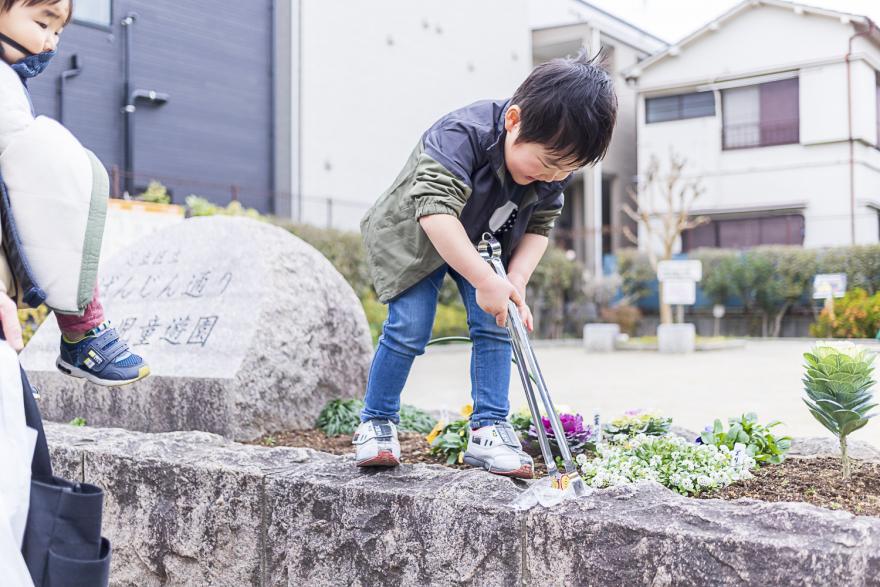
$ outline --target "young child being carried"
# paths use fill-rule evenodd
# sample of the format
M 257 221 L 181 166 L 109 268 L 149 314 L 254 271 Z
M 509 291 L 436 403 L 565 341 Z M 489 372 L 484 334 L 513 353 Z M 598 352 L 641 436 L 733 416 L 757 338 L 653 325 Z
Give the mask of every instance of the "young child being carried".
M 41 73 L 55 54 L 62 30 L 71 19 L 73 8 L 72 0 L 0 0 L 0 155 L 34 124 L 35 118 L 27 87 L 27 80 Z M 81 316 L 55 313 L 62 333 L 60 353 L 55 365 L 64 373 L 105 386 L 123 385 L 146 377 L 150 371 L 145 361 L 131 350 L 105 318 L 96 286 L 93 298 Z M 5 255 L 0 255 L 0 293 L 6 296 L 10 295 L 11 272 Z M 53 157 L 53 152 L 47 147 L 44 157 Z M 58 211 L 46 210 L 47 215 Z

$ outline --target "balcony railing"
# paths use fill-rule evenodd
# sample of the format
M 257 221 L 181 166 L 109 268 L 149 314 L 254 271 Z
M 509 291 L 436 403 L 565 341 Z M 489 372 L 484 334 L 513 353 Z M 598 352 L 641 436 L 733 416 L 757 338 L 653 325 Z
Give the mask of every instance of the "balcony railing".
M 779 121 L 732 124 L 725 124 L 723 130 L 723 149 L 735 149 L 799 143 L 799 118 Z

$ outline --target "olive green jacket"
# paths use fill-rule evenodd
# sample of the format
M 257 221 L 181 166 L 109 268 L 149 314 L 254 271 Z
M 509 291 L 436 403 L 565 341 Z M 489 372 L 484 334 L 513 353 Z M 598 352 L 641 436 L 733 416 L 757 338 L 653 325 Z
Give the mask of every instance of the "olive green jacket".
M 441 267 L 445 262 L 433 246 L 418 221 L 421 217 L 436 214 L 450 214 L 459 218 L 472 242 L 477 243 L 483 233 L 490 229 L 490 219 L 500 207 L 512 200 L 518 205 L 518 212 L 513 226 L 502 235 L 501 242 L 506 264 L 525 233 L 548 235 L 563 206 L 562 190 L 567 182 L 535 182 L 527 186 L 519 186 L 511 179 L 504 162 L 504 114 L 509 101 L 481 101 L 453 112 L 440 119 L 424 134 L 395 181 L 369 210 L 361 222 L 368 268 L 380 301 L 387 303 Z

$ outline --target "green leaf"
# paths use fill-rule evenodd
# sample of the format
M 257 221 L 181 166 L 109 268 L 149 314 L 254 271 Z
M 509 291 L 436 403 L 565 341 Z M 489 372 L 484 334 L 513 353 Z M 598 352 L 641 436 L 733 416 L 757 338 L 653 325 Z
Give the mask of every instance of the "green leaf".
M 839 402 L 829 399 L 816 399 L 815 403 L 817 407 L 830 412 L 836 410 L 840 410 L 845 408 Z
M 848 422 L 841 427 L 840 436 L 844 437 L 857 430 L 863 427 L 868 423 L 868 419 L 859 419 L 861 420 L 852 421 Z

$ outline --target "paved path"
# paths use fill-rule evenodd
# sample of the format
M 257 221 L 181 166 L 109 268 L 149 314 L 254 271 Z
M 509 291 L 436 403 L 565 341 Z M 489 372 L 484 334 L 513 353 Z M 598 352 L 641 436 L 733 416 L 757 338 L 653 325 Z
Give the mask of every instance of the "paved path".
M 662 355 L 656 352 L 628 351 L 605 354 L 589 354 L 575 346 L 543 346 L 535 349 L 555 403 L 569 406 L 585 414 L 598 410 L 604 420 L 634 408 L 655 409 L 673 418 L 675 424 L 693 430 L 700 430 L 716 418 L 726 419 L 748 411 L 756 411 L 761 421 L 780 420 L 785 424 L 784 432 L 796 436 L 815 436 L 829 434 L 813 417 L 802 402 L 802 353 L 811 347 L 812 341 L 801 339 L 766 341 L 749 341 L 745 348 L 700 352 L 689 355 Z M 433 348 L 417 359 L 403 395 L 403 401 L 425 408 L 457 411 L 460 406 L 470 401 L 469 366 L 470 348 Z M 869 442 L 880 449 L 880 420 L 880 416 L 849 438 Z M 515 409 L 526 405 L 515 370 L 512 374 L 511 405 Z

